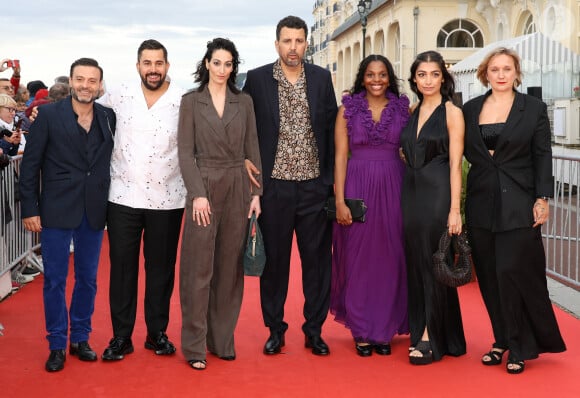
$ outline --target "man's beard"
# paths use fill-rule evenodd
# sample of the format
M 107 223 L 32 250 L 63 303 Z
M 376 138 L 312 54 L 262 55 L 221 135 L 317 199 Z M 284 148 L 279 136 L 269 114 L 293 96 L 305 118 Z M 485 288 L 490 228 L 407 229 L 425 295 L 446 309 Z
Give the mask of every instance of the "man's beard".
M 149 90 L 155 91 L 161 87 L 165 81 L 166 78 L 167 77 L 157 73 L 150 73 L 146 75 L 141 75 L 141 79 L 144 86 Z M 161 78 L 156 83 L 152 84 L 150 84 L 147 80 L 147 76 L 158 76 Z
M 91 95 L 90 99 L 80 98 L 75 90 L 71 87 L 71 95 L 77 102 L 85 104 L 89 104 L 94 102 L 98 97 L 98 90 L 96 94 L 92 95 Z
M 291 67 L 295 67 L 299 66 L 302 62 L 302 59 L 294 59 L 290 60 L 289 58 L 282 58 L 282 61 L 286 66 Z

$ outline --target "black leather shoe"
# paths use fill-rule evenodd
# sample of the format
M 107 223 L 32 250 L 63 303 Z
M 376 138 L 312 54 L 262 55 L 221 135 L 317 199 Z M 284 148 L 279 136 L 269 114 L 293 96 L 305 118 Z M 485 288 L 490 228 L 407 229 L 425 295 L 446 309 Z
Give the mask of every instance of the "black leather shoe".
M 362 357 L 368 357 L 372 355 L 373 349 L 373 345 L 369 344 L 360 344 L 356 343 L 355 346 L 357 354 L 358 355 Z
M 49 357 L 45 365 L 45 369 L 49 372 L 54 372 L 59 371 L 63 369 L 66 358 L 65 350 L 51 350 Z
M 391 355 L 391 348 L 390 344 L 375 344 L 374 347 L 376 353 L 380 355 Z
M 79 359 L 83 361 L 97 361 L 97 354 L 93 351 L 87 341 L 83 342 L 75 343 L 71 343 L 69 349 L 69 354 L 78 356 Z
M 316 355 L 323 356 L 330 354 L 329 348 L 319 334 L 315 336 L 306 336 L 305 341 L 305 348 L 312 348 L 312 353 Z
M 133 353 L 134 349 L 130 338 L 115 336 L 110 341 L 108 346 L 105 350 L 101 358 L 106 361 L 113 361 L 122 360 L 126 354 Z
M 154 338 L 150 335 L 147 336 L 144 346 L 145 348 L 150 350 L 154 350 L 156 355 L 170 355 L 176 352 L 175 346 L 168 340 L 168 336 L 163 332 L 159 332 Z
M 281 352 L 281 347 L 284 347 L 285 341 L 284 333 L 272 332 L 269 337 L 265 344 L 263 351 L 264 354 L 269 355 L 277 354 Z

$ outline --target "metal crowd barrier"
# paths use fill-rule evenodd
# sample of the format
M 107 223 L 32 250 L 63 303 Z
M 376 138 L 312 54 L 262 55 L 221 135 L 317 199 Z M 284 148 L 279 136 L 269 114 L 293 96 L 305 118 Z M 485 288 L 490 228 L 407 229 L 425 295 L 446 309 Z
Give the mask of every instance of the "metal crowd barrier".
M 550 201 L 550 220 L 541 228 L 546 251 L 547 266 L 547 275 L 575 289 L 580 291 L 580 265 L 579 240 L 580 222 L 579 218 L 580 200 L 578 189 L 580 184 L 580 150 L 575 153 L 553 155 L 554 195 L 554 199 Z
M 542 234 L 544 241 L 547 261 L 546 266 L 547 275 L 575 289 L 580 291 L 580 252 L 579 248 L 580 234 L 580 198 L 579 194 L 580 178 L 580 152 L 565 154 L 553 154 L 554 198 L 550 200 L 551 214 L 549 221 L 542 227 Z M 0 276 L 16 267 L 23 267 L 29 264 L 43 272 L 42 261 L 38 253 L 40 246 L 40 237 L 38 233 L 32 233 L 25 230 L 21 222 L 20 207 L 17 190 L 17 180 L 22 156 L 13 157 L 10 163 L 0 174 L 1 178 L 0 191 Z
M 20 212 L 20 204 L 18 194 L 18 178 L 21 160 L 22 156 L 20 155 L 12 158 L 10 164 L 1 171 L 0 192 L 0 276 L 16 267 L 22 268 L 29 264 L 37 268 L 38 270 L 43 271 L 42 262 L 40 257 L 37 253 L 40 248 L 40 237 L 38 233 L 32 233 L 25 230 L 22 224 Z

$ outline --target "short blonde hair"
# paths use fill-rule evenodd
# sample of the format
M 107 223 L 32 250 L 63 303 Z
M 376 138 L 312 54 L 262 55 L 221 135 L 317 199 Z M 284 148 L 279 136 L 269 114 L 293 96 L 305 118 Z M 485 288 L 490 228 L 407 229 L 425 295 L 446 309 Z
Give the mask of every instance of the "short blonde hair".
M 12 107 L 16 108 L 17 104 L 15 100 L 10 96 L 5 94 L 0 94 L 0 106 L 3 107 Z
M 478 79 L 486 88 L 489 84 L 487 77 L 487 70 L 490 62 L 493 57 L 500 55 L 505 55 L 509 56 L 513 59 L 516 71 L 516 78 L 514 82 L 514 88 L 519 86 L 522 81 L 522 73 L 521 69 L 520 58 L 516 51 L 509 49 L 505 47 L 499 47 L 490 52 L 483 60 L 478 67 L 476 75 Z

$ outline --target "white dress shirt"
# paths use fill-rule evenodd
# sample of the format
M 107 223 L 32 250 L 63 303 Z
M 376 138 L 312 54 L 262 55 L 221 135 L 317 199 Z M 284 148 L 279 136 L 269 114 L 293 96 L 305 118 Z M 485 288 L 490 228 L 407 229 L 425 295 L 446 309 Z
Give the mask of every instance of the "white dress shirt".
M 110 202 L 134 208 L 165 210 L 181 208 L 185 207 L 186 190 L 181 176 L 178 159 L 177 138 L 179 107 L 184 90 L 171 83 L 168 89 L 151 108 L 148 108 L 139 80 L 129 84 L 122 84 L 118 88 L 106 92 L 97 102 L 110 107 L 115 111 L 117 120 L 113 151 L 111 161 L 111 181 L 109 195 Z

